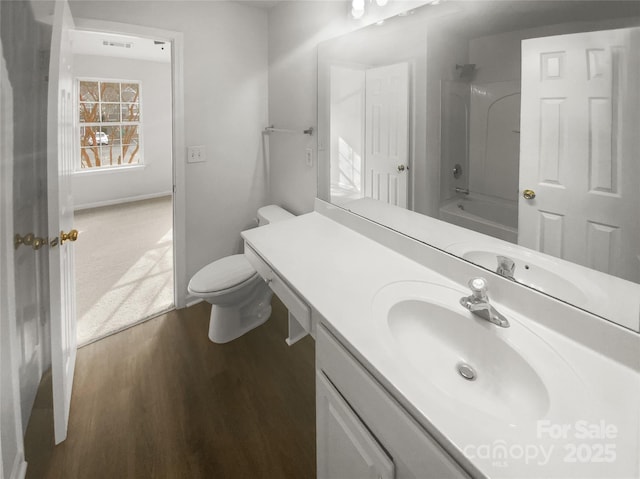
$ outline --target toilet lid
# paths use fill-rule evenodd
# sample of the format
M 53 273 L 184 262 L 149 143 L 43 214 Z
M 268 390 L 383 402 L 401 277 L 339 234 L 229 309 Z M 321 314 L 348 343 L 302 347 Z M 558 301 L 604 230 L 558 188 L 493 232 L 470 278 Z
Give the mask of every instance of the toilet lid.
M 204 267 L 193 276 L 189 284 L 189 288 L 192 292 L 199 293 L 208 293 L 230 289 L 254 277 L 257 273 L 242 253 L 220 259 L 211 263 Z

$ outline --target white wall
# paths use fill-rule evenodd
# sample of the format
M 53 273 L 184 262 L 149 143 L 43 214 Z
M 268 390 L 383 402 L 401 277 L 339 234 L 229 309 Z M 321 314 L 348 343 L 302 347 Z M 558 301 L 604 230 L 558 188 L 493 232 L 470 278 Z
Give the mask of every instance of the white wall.
M 442 128 L 441 124 L 442 112 L 442 81 L 455 82 L 459 80 L 455 65 L 467 63 L 468 53 L 467 41 L 444 33 L 436 28 L 428 32 L 427 49 L 427 70 L 426 131 L 427 159 L 426 163 L 429 167 L 425 183 L 420 187 L 416 184 L 416 195 L 421 195 L 423 204 L 428 207 L 417 212 L 438 218 L 439 214 L 438 210 L 440 199 L 448 197 L 447 192 L 440 192 L 441 184 L 448 187 L 462 186 L 451 181 L 453 166 L 448 162 L 459 163 L 453 157 L 450 144 L 442 145 Z M 446 156 L 451 156 L 450 160 L 441 161 L 443 148 Z M 451 91 L 458 91 L 457 85 L 449 85 Z M 447 138 L 451 138 L 452 132 L 446 130 Z M 465 142 L 464 136 L 459 142 Z M 461 150 L 456 148 L 456 153 Z
M 171 193 L 172 185 L 172 159 L 171 82 L 171 63 L 166 63 L 99 56 L 74 55 L 74 78 L 96 78 L 128 80 L 136 80 L 141 82 L 142 139 L 144 168 L 85 171 L 74 174 L 72 181 L 75 208 L 79 209 Z
M 241 245 L 239 232 L 254 224 L 257 208 L 266 202 L 266 170 L 261 148 L 261 131 L 267 124 L 267 15 L 265 11 L 233 2 L 216 1 L 212 2 L 122 1 L 98 2 L 71 1 L 73 17 L 105 20 L 184 32 L 185 141 L 187 145 L 205 145 L 208 161 L 186 165 L 187 229 L 187 272 L 188 278 L 208 262 L 239 251 Z
M 330 1 L 284 1 L 269 11 L 269 121 L 277 127 L 301 129 L 317 124 L 317 43 L 344 34 L 407 9 L 426 3 L 425 1 L 403 2 L 390 2 L 385 8 L 373 9 L 360 21 L 354 21 L 348 16 L 350 2 Z M 272 134 L 269 138 L 270 174 L 270 202 L 278 204 L 297 214 L 312 211 L 317 189 L 317 141 L 315 136 Z M 304 163 L 305 148 L 313 149 L 314 163 L 310 168 Z
M 349 191 L 358 198 L 362 197 L 364 190 L 362 181 L 364 148 L 364 129 L 365 71 L 361 69 L 333 66 L 330 73 L 331 79 L 330 159 L 331 158 L 330 181 L 332 186 Z

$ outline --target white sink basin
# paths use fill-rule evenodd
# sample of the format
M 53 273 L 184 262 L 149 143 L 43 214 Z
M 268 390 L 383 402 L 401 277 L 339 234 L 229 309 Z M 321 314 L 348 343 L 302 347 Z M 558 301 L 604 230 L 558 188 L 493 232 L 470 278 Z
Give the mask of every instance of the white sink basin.
M 488 270 L 495 272 L 498 266 L 498 256 L 506 256 L 515 262 L 514 278 L 517 282 L 575 305 L 584 307 L 593 302 L 597 304 L 602 296 L 594 287 L 592 283 L 584 280 L 582 268 L 550 256 L 522 248 L 515 245 L 505 245 L 497 243 L 482 243 L 476 244 L 462 243 L 449 246 L 446 250 Z
M 550 406 L 550 389 L 557 381 L 552 375 L 568 376 L 574 374 L 565 362 L 538 336 L 520 322 L 495 305 L 511 322 L 511 328 L 502 328 L 475 316 L 459 304 L 459 299 L 470 292 L 429 283 L 407 281 L 388 285 L 377 293 L 373 301 L 373 311 L 381 337 L 390 336 L 393 340 L 389 347 L 401 361 L 405 362 L 425 385 L 447 396 L 448 400 L 464 402 L 465 407 L 514 423 L 525 421 L 529 422 L 546 416 Z M 461 369 L 468 376 L 476 376 L 472 379 L 464 378 Z

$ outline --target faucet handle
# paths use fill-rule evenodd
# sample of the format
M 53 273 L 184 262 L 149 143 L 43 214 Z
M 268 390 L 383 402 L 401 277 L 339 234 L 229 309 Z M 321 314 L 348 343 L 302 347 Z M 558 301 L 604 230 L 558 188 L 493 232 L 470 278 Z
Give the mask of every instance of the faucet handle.
M 512 273 L 515 269 L 515 262 L 511 258 L 501 255 L 497 255 L 498 267 L 498 274 L 502 271 Z
M 472 279 L 467 283 L 472 292 L 472 296 L 474 300 L 486 301 L 487 297 L 487 282 L 485 278 L 481 277 L 472 278 Z

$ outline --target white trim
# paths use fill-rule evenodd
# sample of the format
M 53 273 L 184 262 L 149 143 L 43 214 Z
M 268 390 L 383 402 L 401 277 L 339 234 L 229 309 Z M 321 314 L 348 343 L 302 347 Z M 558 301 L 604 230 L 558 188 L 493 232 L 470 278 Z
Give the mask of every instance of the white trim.
M 186 156 L 184 118 L 184 36 L 182 32 L 173 31 L 115 22 L 77 18 L 76 23 L 76 29 L 109 33 L 130 35 L 158 40 L 164 40 L 172 43 L 172 114 L 173 138 L 172 151 L 173 155 L 174 211 L 173 219 L 174 223 L 173 231 L 174 259 L 174 302 L 177 309 L 184 308 L 186 304 L 187 286 L 186 257 L 186 177 L 185 166 Z
M 133 165 L 106 166 L 102 167 L 86 168 L 74 171 L 72 175 L 84 176 L 87 175 L 89 176 L 97 174 L 120 173 L 128 171 L 144 170 L 146 166 L 145 164 L 131 164 Z
M 187 297 L 186 308 L 190 307 L 200 303 L 204 301 L 204 299 L 202 298 L 195 297 L 189 294 Z
M 26 475 L 27 468 L 27 464 L 24 460 L 24 456 L 16 456 L 13 468 L 9 479 L 24 479 Z
M 88 168 L 83 168 L 83 169 L 74 171 L 71 175 L 78 176 L 88 176 L 113 173 L 120 173 L 128 171 L 144 170 L 146 166 L 145 164 L 134 164 L 127 166 L 128 165 L 111 166 Z
M 95 208 L 115 205 L 151 199 L 169 196 L 173 195 L 171 191 L 164 191 L 166 192 L 155 193 L 151 194 L 120 198 L 112 200 L 108 200 L 97 202 L 90 203 L 82 205 L 75 205 L 74 211 L 80 211 Z

